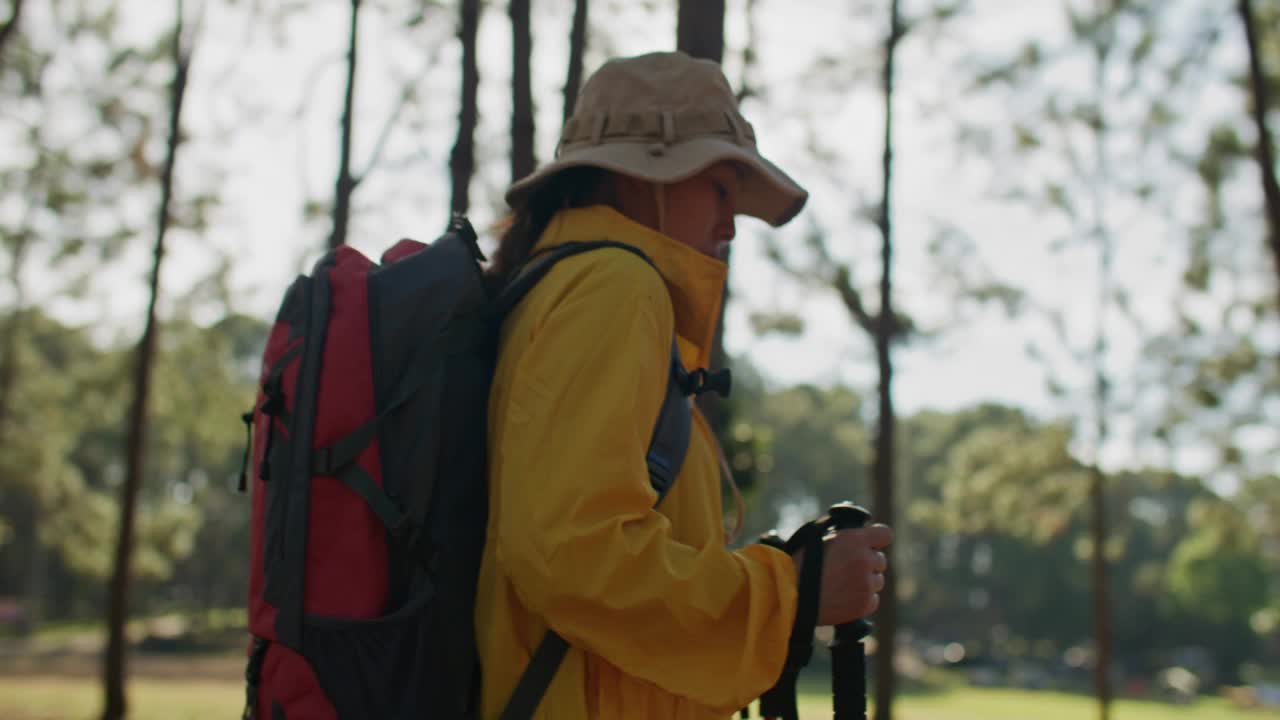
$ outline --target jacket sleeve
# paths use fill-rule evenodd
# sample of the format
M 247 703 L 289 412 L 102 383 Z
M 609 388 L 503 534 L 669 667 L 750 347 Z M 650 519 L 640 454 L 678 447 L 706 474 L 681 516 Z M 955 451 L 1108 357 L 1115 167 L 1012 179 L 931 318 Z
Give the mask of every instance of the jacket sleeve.
M 780 673 L 795 612 L 796 576 L 789 556 L 758 545 L 733 553 L 715 541 L 701 548 L 674 541 L 668 519 L 653 509 L 657 494 L 651 489 L 644 459 L 665 390 L 673 328 L 671 304 L 660 276 L 627 264 L 641 260 L 612 256 L 573 267 L 579 274 L 536 327 L 515 372 L 496 453 L 497 552 L 522 602 L 569 642 L 666 691 L 731 714 L 770 687 Z

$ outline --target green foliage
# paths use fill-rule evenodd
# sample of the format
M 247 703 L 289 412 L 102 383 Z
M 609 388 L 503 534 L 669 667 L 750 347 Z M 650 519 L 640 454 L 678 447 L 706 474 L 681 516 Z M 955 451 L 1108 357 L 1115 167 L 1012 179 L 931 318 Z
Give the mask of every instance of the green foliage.
M 1146 349 L 1132 378 L 1098 374 L 1092 379 L 1094 411 L 1114 420 L 1121 413 L 1131 417 L 1172 456 L 1184 449 L 1216 450 L 1215 480 L 1273 474 L 1278 448 L 1257 430 L 1276 427 L 1273 397 L 1280 387 L 1274 337 L 1274 274 L 1263 262 L 1252 210 L 1241 206 L 1244 175 L 1251 171 L 1252 147 L 1245 106 L 1191 108 L 1208 88 L 1223 89 L 1240 67 L 1224 76 L 1216 54 L 1226 26 L 1236 32 L 1232 3 L 1191 5 L 1139 0 L 1098 5 L 1063 3 L 1069 34 L 989 62 L 976 75 L 979 90 L 1008 99 L 1008 121 L 981 129 L 975 150 L 985 156 L 1000 151 L 1029 162 L 1026 172 L 1007 174 L 1006 195 L 1062 222 L 1068 231 L 1051 249 L 1096 252 L 1103 287 L 1098 314 L 1130 321 L 1122 331 L 1140 337 Z M 1261 544 L 1272 515 L 1259 510 L 1253 523 L 1230 501 L 1209 492 L 1203 481 L 1145 469 L 1106 477 L 1113 615 L 1118 655 L 1145 648 L 1144 661 L 1156 662 L 1155 648 L 1191 644 L 1209 647 L 1228 669 L 1255 651 L 1252 628 L 1277 590 L 1273 580 L 1276 564 Z M 1016 563 L 1027 542 L 1039 546 L 1038 560 L 1081 580 L 1063 583 L 1030 564 L 1020 567 L 1021 578 L 1038 588 L 1051 587 L 1085 605 L 1083 562 L 1093 550 L 1086 526 L 1085 475 L 1067 450 L 1068 437 L 1043 426 L 1028 436 L 1009 426 L 993 426 L 955 447 L 951 478 L 935 499 L 915 502 L 913 519 L 946 532 L 980 539 L 994 555 Z M 1128 215 L 1170 237 L 1168 257 L 1182 259 L 1185 290 L 1175 296 L 1177 324 L 1167 330 L 1143 320 L 1138 301 L 1149 290 L 1111 265 L 1111 254 L 1120 252 Z M 1039 359 L 1068 356 L 1102 369 L 1117 366 L 1108 356 L 1109 337 L 1096 337 L 1093 354 L 1068 333 L 1060 307 L 1047 307 L 1044 314 L 1064 352 L 1032 348 Z M 1020 624 L 1018 602 L 1005 602 L 1001 613 L 1012 632 L 1052 636 Z M 1054 397 L 1080 399 L 1084 386 L 1051 379 Z M 1067 617 L 1083 619 L 1050 594 L 1036 600 Z M 1202 522 L 1186 516 L 1186 507 L 1215 508 Z M 972 587 L 979 579 L 948 572 L 947 578 Z M 1274 50 L 1280 37 L 1273 22 L 1265 31 Z M 994 597 L 1001 585 L 993 578 L 980 583 Z M 1280 13 L 1280 3 L 1266 2 L 1265 13 Z M 1174 211 L 1181 205 L 1199 214 Z
M 760 459 L 768 471 L 760 474 L 757 491 L 749 498 L 748 538 L 776 527 L 788 532 L 801 522 L 816 517 L 818 511 L 836 502 L 852 500 L 869 505 L 870 434 L 861 415 L 862 399 L 848 388 L 824 389 L 812 386 L 801 386 L 766 394 L 747 410 L 742 419 L 752 428 L 752 434 L 768 448 L 768 454 Z
M 1211 256 L 1224 238 L 1214 239 L 1206 232 L 1196 240 L 1183 278 L 1189 294 L 1205 299 L 1196 301 L 1202 308 L 1206 299 L 1232 293 L 1220 302 L 1218 318 L 1184 310 L 1177 335 L 1168 334 L 1148 342 L 1149 355 L 1160 363 L 1172 389 L 1165 398 L 1164 416 L 1156 432 L 1170 443 L 1207 445 L 1216 451 L 1221 469 L 1252 474 L 1274 466 L 1280 448 L 1249 444 L 1243 433 L 1250 427 L 1265 427 L 1276 422 L 1274 408 L 1258 399 L 1280 392 L 1280 368 L 1275 363 L 1273 349 L 1266 344 L 1265 335 L 1249 330 L 1271 324 L 1277 315 L 1273 292 L 1264 291 L 1257 295 L 1236 289 L 1245 286 L 1235 281 L 1238 271 Z
M 1271 577 L 1262 554 L 1255 548 L 1243 547 L 1237 543 L 1226 542 L 1213 528 L 1202 528 L 1179 543 L 1170 560 L 1168 585 L 1173 598 L 1183 609 L 1212 623 L 1247 625 L 1255 612 L 1265 607 L 1270 596 Z
M 1067 450 L 1067 429 L 1003 406 L 984 405 L 956 413 L 924 412 L 900 421 L 898 500 L 906 511 L 897 529 L 897 566 L 905 621 L 915 634 L 965 643 L 974 653 L 1022 654 L 1069 647 L 1088 635 L 1087 566 L 1075 552 L 1085 533 L 1082 470 Z M 152 447 L 142 501 L 137 565 L 146 582 L 141 596 L 149 607 L 242 605 L 248 552 L 248 500 L 232 491 L 245 439 L 237 415 L 251 399 L 257 358 L 268 328 L 258 320 L 232 315 L 210 328 L 170 322 L 157 368 Z M 1242 548 L 1264 548 L 1276 536 L 1280 502 L 1272 482 L 1249 483 L 1234 511 L 1196 480 L 1152 471 L 1111 477 L 1119 652 L 1136 658 L 1189 642 L 1205 644 L 1235 662 L 1250 657 L 1253 617 L 1258 611 L 1256 582 L 1244 592 L 1199 569 L 1206 556 L 1192 528 L 1214 528 L 1214 536 Z M 23 398 L 48 418 L 0 452 L 0 461 L 38 459 L 41 471 L 0 483 L 0 514 L 19 532 L 25 517 L 35 518 L 70 591 L 82 595 L 104 574 L 113 537 L 115 485 L 120 480 L 121 399 L 127 395 L 127 348 L 100 350 L 76 331 L 33 314 L 24 348 L 25 361 L 50 363 L 60 381 L 23 387 Z M 736 423 L 726 450 L 735 468 L 750 481 L 747 539 L 774 526 L 803 521 L 839 499 L 866 502 L 873 439 L 865 399 L 845 387 L 768 388 L 744 363 L 738 363 Z M 0 580 L 21 587 L 26 555 L 22 531 L 0 549 Z M 1204 614 L 1221 592 L 1254 599 L 1231 606 L 1226 616 Z M 1261 557 L 1271 578 L 1276 558 L 1256 554 L 1231 563 L 1227 572 L 1234 573 Z
M 755 312 L 750 317 L 751 326 L 756 335 L 763 336 L 774 334 L 793 337 L 797 337 L 803 334 L 805 329 L 804 319 L 796 313 L 782 312 Z
M 28 379 L 13 386 L 10 402 L 11 413 L 4 424 L 0 458 L 0 518 L 15 531 L 10 544 L 0 547 L 0 551 L 20 551 L 13 544 L 40 542 L 54 549 L 69 567 L 92 576 L 105 572 L 110 545 L 111 502 L 101 490 L 93 487 L 72 458 L 79 436 L 86 428 L 87 416 L 72 411 L 79 397 L 76 382 L 87 371 L 87 343 L 81 333 L 61 327 L 36 312 L 23 313 L 23 334 L 18 337 L 15 356 L 17 374 Z
M 124 416 L 129 391 L 131 347 L 101 350 L 87 340 L 84 331 L 66 327 L 29 310 L 19 355 L 27 381 L 17 386 L 15 423 L 7 424 L 0 451 L 0 517 L 11 530 L 8 543 L 0 546 L 0 576 L 7 587 L 22 587 L 30 581 L 27 554 L 35 541 L 55 551 L 60 567 L 82 581 L 100 581 L 109 573 L 118 519 L 116 497 L 123 472 Z M 135 568 L 138 578 L 154 584 L 193 574 L 181 569 L 197 546 L 243 548 L 247 518 L 239 498 L 230 496 L 246 438 L 237 417 L 252 400 L 253 375 L 246 372 L 247 358 L 265 343 L 266 325 L 243 316 L 230 316 L 210 329 L 184 322 L 169 323 L 162 336 L 166 339 L 157 359 L 147 464 L 139 510 Z M 245 554 L 213 560 L 203 555 L 197 560 L 237 578 Z M 204 526 L 209 522 L 224 535 L 209 537 Z M 209 507 L 222 513 L 208 516 Z
M 972 534 L 995 531 L 1043 544 L 1063 533 L 1084 501 L 1087 485 L 1085 475 L 1067 449 L 1072 435 L 1069 426 L 1059 425 L 1046 428 L 998 426 L 978 427 L 950 451 L 941 484 L 941 493 L 937 500 L 922 500 L 913 507 L 913 514 L 918 519 L 949 531 Z
M 1197 171 L 1202 181 L 1210 189 L 1218 188 L 1227 178 L 1236 163 L 1249 157 L 1249 148 L 1241 139 L 1235 126 L 1230 124 L 1220 124 L 1212 129 L 1201 157 L 1197 164 Z
M 1280 367 L 1275 364 L 1276 342 L 1267 342 L 1265 328 L 1274 324 L 1280 310 L 1275 301 L 1275 273 L 1260 237 L 1265 231 L 1252 209 L 1240 203 L 1247 185 L 1256 186 L 1252 130 L 1243 93 L 1239 104 L 1207 118 L 1208 130 L 1184 161 L 1198 182 L 1202 203 L 1188 230 L 1177 328 L 1148 342 L 1148 356 L 1160 365 L 1169 392 L 1156 433 L 1172 446 L 1200 445 L 1214 448 L 1221 471 L 1243 477 L 1274 469 L 1280 448 L 1248 445 L 1242 436 L 1242 428 L 1273 425 L 1280 419 L 1266 402 L 1257 402 L 1280 391 Z M 1280 81 L 1280 36 L 1275 19 L 1280 18 L 1280 4 L 1273 1 L 1253 3 L 1264 56 L 1263 67 L 1273 81 Z M 1239 20 L 1232 11 L 1214 22 L 1228 22 L 1233 33 L 1238 31 Z M 1237 85 L 1245 83 L 1245 67 L 1241 65 L 1230 70 Z
M 9 261 L 10 282 L 16 282 L 35 252 L 59 269 L 60 290 L 79 292 L 87 286 L 86 263 L 68 264 L 73 259 L 112 259 L 152 220 L 146 204 L 124 201 L 157 174 L 159 160 L 154 147 L 161 123 L 155 120 L 162 87 L 154 72 L 163 48 L 121 48 L 117 3 L 71 3 L 62 1 L 26 4 L 22 25 L 30 31 L 15 34 L 0 73 L 0 101 L 13 111 L 0 115 L 0 144 L 24 150 L 0 158 L 0 206 L 11 210 L 0 214 L 0 255 Z

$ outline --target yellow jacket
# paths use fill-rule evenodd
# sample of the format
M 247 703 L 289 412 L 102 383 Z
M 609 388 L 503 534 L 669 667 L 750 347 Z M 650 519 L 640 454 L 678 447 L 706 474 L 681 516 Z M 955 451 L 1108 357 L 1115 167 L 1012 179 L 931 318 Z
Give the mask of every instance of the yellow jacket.
M 731 552 L 725 546 L 718 459 L 709 426 L 696 412 L 687 458 L 673 488 L 657 510 L 644 459 L 666 388 L 673 330 L 687 368 L 707 367 L 727 267 L 604 206 L 560 211 L 540 239 L 537 250 L 573 241 L 611 239 L 643 249 L 662 275 L 625 250 L 600 250 L 563 260 L 535 287 L 506 322 L 489 406 L 490 514 L 477 598 L 477 638 L 483 669 L 482 717 L 497 718 L 549 625 L 572 645 L 539 707 L 537 717 L 558 720 L 584 718 L 725 718 L 768 689 L 780 674 L 795 613 L 796 573 L 789 557 L 762 544 Z

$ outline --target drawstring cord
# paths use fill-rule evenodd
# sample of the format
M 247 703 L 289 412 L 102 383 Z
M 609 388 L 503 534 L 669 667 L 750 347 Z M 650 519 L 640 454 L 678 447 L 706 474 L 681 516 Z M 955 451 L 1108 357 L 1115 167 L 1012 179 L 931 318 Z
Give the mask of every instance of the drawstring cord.
M 736 514 L 735 523 L 732 530 L 726 529 L 726 546 L 732 546 L 737 542 L 745 523 L 745 501 L 736 481 L 732 469 L 719 440 L 712 432 L 712 437 L 719 460 L 719 465 L 723 482 L 726 482 L 734 498 Z

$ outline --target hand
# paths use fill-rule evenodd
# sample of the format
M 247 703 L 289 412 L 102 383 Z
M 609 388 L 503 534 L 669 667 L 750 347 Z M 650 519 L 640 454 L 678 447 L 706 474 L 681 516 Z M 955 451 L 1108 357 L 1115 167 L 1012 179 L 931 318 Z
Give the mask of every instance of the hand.
M 893 532 L 887 525 L 877 524 L 865 528 L 841 530 L 825 539 L 823 564 L 817 623 L 819 626 L 844 624 L 873 613 L 879 606 L 879 594 L 885 586 L 884 574 L 888 569 L 887 556 L 881 551 L 892 543 Z M 803 564 L 804 554 L 802 549 L 793 556 L 798 576 Z

